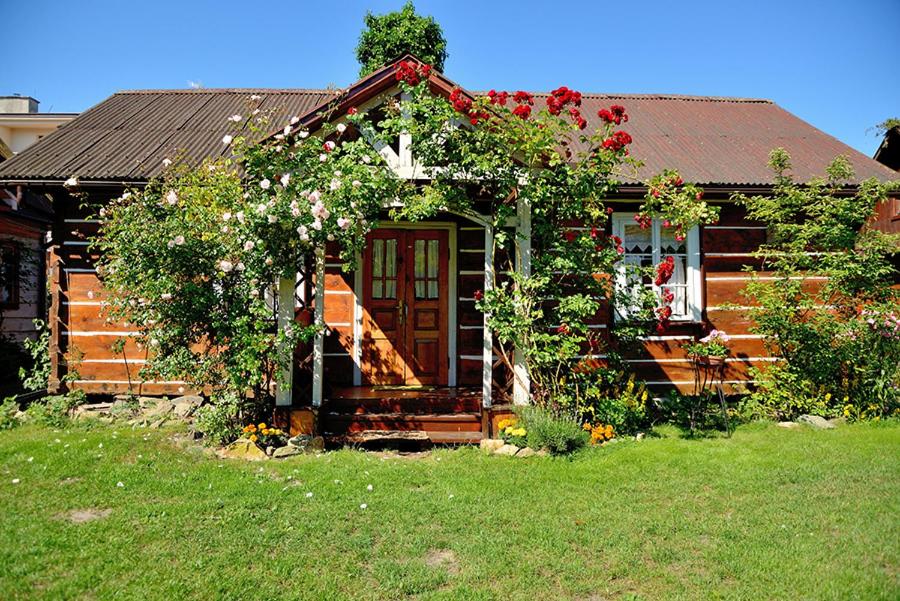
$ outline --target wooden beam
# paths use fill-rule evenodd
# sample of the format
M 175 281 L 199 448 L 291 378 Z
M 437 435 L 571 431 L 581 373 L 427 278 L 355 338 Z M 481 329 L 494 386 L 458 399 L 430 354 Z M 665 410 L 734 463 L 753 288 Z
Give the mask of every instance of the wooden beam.
M 314 322 L 318 331 L 315 338 L 313 349 L 313 371 L 312 404 L 315 408 L 321 406 L 323 398 L 324 350 L 325 325 L 324 320 L 325 274 L 325 247 L 318 247 L 315 252 L 315 271 Z
M 492 401 L 493 357 L 493 338 L 492 331 L 489 325 L 489 314 L 485 313 L 483 317 L 483 355 L 482 392 L 482 403 L 485 408 L 491 407 Z M 484 294 L 493 289 L 494 271 L 494 259 L 493 252 L 494 248 L 493 229 L 489 223 L 484 229 Z
M 287 278 L 279 279 L 277 325 L 278 331 L 283 332 L 294 323 L 294 306 L 295 280 Z M 287 363 L 281 367 L 280 374 L 277 382 L 276 401 L 276 406 L 288 406 L 292 404 L 293 357 L 293 349 L 287 348 L 287 343 L 282 343 L 281 352 L 289 355 L 290 359 Z
M 527 277 L 531 275 L 532 244 L 531 237 L 531 210 L 530 201 L 520 197 L 517 201 L 516 246 L 516 271 L 523 276 Z M 530 403 L 530 378 L 527 368 L 524 355 L 519 349 L 514 349 L 514 358 L 513 402 L 517 405 L 525 405 Z

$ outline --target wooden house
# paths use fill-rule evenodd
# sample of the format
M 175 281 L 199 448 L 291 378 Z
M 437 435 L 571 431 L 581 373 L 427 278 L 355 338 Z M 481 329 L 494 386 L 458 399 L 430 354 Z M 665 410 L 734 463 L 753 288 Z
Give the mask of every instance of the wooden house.
M 314 416 L 319 430 L 336 435 L 369 430 L 422 430 L 435 442 L 477 441 L 509 400 L 527 399 L 527 382 L 502 375 L 483 316 L 475 307 L 475 292 L 490 285 L 494 261 L 490 222 L 447 213 L 423 223 L 398 223 L 385 220 L 371 234 L 358 270 L 343 272 L 335 248 L 326 248 L 314 272 L 304 279 L 302 299 L 326 328 L 307 356 L 298 357 L 294 386 L 280 389 L 277 401 L 295 431 L 308 429 Z M 755 264 L 752 254 L 766 238 L 766 224 L 748 220 L 743 209 L 729 200 L 733 192 L 767 193 L 773 184 L 767 164 L 769 150 L 783 146 L 793 155 L 793 177 L 801 181 L 820 174 L 837 154 L 847 155 L 859 178 L 889 178 L 897 174 L 767 100 L 651 94 L 584 94 L 582 112 L 589 118 L 611 104 L 624 104 L 629 114 L 628 130 L 634 138 L 632 154 L 645 162 L 645 176 L 672 167 L 705 190 L 705 198 L 722 206 L 721 219 L 717 225 L 694 228 L 682 242 L 658 222 L 642 231 L 632 218 L 645 192 L 640 185 L 622 185 L 613 199 L 612 232 L 624 239 L 625 260 L 645 263 L 673 255 L 678 263 L 670 287 L 677 289 L 672 322 L 667 331 L 644 337 L 642 351 L 628 359 L 651 390 L 693 389 L 692 368 L 680 345 L 715 328 L 729 333 L 735 346 L 725 371 L 725 386 L 736 391 L 751 385 L 750 367 L 771 362 L 760 337 L 750 332 L 745 307 L 753 301 L 739 295 L 748 278 L 742 267 Z M 0 167 L 0 185 L 18 185 L 53 198 L 56 212 L 50 272 L 53 386 L 76 364 L 79 376 L 67 385 L 97 394 L 174 395 L 184 391 L 185 382 L 142 382 L 137 375 L 146 353 L 129 342 L 116 354 L 111 345 L 132 333 L 126 324 L 107 323 L 100 312 L 105 295 L 87 244 L 99 227 L 68 194 L 62 182 L 76 175 L 81 190 L 98 203 L 120 195 L 126 186 L 140 185 L 161 172 L 163 159 L 181 156 L 194 163 L 225 152 L 220 138 L 230 130 L 226 117 L 242 109 L 251 93 L 262 97 L 262 109 L 274 109 L 285 122 L 294 115 L 315 129 L 322 106 L 337 102 L 336 116 L 350 107 L 370 108 L 400 94 L 390 65 L 341 90 L 251 89 L 142 90 L 118 92 Z M 407 143 L 401 138 L 398 147 L 379 151 L 401 177 L 417 177 Z M 522 202 L 515 221 L 526 258 L 531 214 Z M 447 94 L 456 84 L 435 72 L 429 82 L 434 93 Z M 610 326 L 612 315 L 604 315 L 591 326 L 601 332 Z M 281 290 L 287 300 L 294 294 L 294 282 L 286 281 Z

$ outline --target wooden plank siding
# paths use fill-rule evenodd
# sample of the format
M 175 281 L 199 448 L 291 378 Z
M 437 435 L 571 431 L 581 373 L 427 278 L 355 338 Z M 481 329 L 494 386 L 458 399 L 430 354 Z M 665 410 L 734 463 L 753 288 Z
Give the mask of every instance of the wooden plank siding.
M 97 232 L 100 224 L 87 220 L 89 212 L 71 201 L 57 203 L 58 212 L 50 258 L 51 318 L 53 329 L 54 382 L 74 368 L 80 376 L 71 386 L 93 393 L 177 394 L 184 391 L 185 382 L 140 383 L 138 373 L 148 353 L 127 336 L 134 329 L 125 323 L 111 323 L 102 311 L 107 295 L 94 269 L 97 257 L 86 245 Z M 769 364 L 772 360 L 759 337 L 749 332 L 750 324 L 745 308 L 754 302 L 739 295 L 750 277 L 743 269 L 745 265 L 759 266 L 751 254 L 767 239 L 764 225 L 747 220 L 742 208 L 725 202 L 719 224 L 701 229 L 701 241 L 704 304 L 703 323 L 674 323 L 666 332 L 649 336 L 638 351 L 628 356 L 638 376 L 655 388 L 677 387 L 685 392 L 691 391 L 693 376 L 681 345 L 712 327 L 724 330 L 733 336 L 733 352 L 726 369 L 726 380 L 741 383 L 749 380 L 749 367 Z M 474 293 L 484 287 L 483 261 L 484 230 L 467 219 L 443 215 L 439 219 L 456 223 L 457 326 L 455 332 L 457 347 L 457 385 L 478 387 L 481 381 L 483 316 L 475 307 Z M 354 385 L 355 369 L 355 272 L 344 272 L 336 245 L 328 245 L 324 281 L 324 318 L 327 329 L 324 352 L 325 391 Z M 594 326 L 603 340 L 613 318 L 606 308 L 596 318 Z M 498 270 L 505 267 L 505 249 L 500 249 L 494 262 Z M 111 348 L 124 337 L 124 350 L 114 353 Z M 497 370 L 494 382 L 505 382 L 506 374 Z M 629 210 L 637 205 L 617 203 L 617 210 Z M 108 193 L 97 198 L 101 203 L 115 194 Z M 806 284 L 814 288 L 822 283 L 813 279 Z

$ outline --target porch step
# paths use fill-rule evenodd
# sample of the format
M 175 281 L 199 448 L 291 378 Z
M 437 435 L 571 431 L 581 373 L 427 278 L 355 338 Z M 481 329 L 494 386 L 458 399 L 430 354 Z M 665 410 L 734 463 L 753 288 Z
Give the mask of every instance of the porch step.
M 362 445 L 371 444 L 376 445 L 393 443 L 418 445 L 433 444 L 477 444 L 483 437 L 482 432 L 460 432 L 408 430 L 366 430 L 358 432 L 353 432 L 342 435 L 325 435 L 326 440 L 332 444 L 358 444 Z
M 401 414 L 430 414 L 467 412 L 474 413 L 480 411 L 481 403 L 480 397 L 432 398 L 415 398 L 388 397 L 384 398 L 364 399 L 339 398 L 326 400 L 324 404 L 327 410 L 334 413 L 353 414 L 373 413 L 382 414 L 396 413 Z
M 419 430 L 431 432 L 481 432 L 481 413 L 465 412 L 438 414 L 402 413 L 346 413 L 328 412 L 321 414 L 323 432 L 339 435 L 373 430 L 388 431 L 414 431 Z

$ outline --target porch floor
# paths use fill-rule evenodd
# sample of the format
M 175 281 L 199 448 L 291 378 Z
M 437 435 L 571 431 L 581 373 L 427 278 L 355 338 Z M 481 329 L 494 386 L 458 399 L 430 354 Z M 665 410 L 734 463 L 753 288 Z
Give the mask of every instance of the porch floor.
M 482 439 L 484 429 L 481 390 L 472 388 L 425 387 L 421 388 L 366 386 L 336 389 L 324 400 L 319 415 L 321 432 L 328 441 L 358 443 L 397 440 L 428 442 L 435 444 L 474 444 Z

